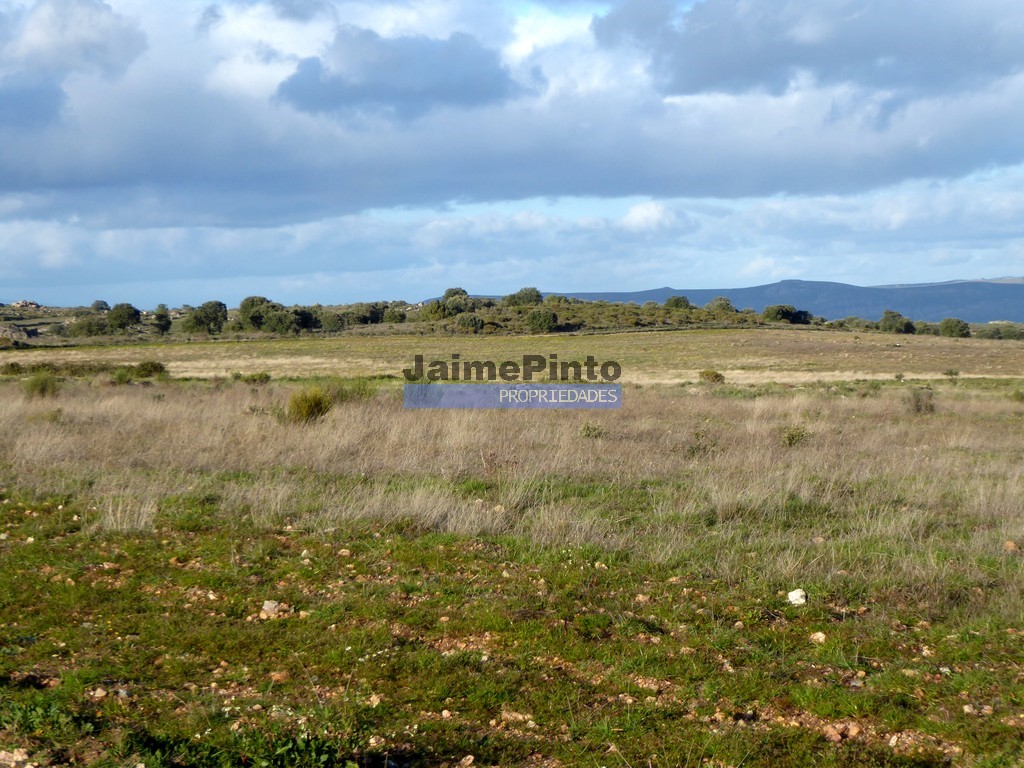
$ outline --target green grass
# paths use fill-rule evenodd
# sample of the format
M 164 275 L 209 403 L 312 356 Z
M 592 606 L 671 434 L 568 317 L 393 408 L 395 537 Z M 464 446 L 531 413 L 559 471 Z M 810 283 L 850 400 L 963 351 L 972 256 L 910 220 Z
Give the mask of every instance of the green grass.
M 31 499 L 10 488 L 0 508 L 0 616 L 0 743 L 21 746 L 44 759 L 106 765 L 314 765 L 381 764 L 387 754 L 405 765 L 438 765 L 474 755 L 477 764 L 526 765 L 535 753 L 568 765 L 605 764 L 697 765 L 704 758 L 728 765 L 944 765 L 951 748 L 986 757 L 986 765 L 1010 765 L 1024 757 L 1019 727 L 1002 722 L 1024 708 L 1019 676 L 1024 654 L 1016 628 L 983 616 L 923 622 L 930 613 L 909 597 L 881 602 L 870 588 L 840 612 L 835 605 L 845 595 L 809 587 L 811 603 L 798 609 L 757 577 L 710 581 L 685 563 L 659 564 L 598 547 L 543 547 L 513 538 L 406 532 L 367 523 L 316 535 L 295 529 L 211 525 L 217 498 L 186 494 L 160 500 L 156 534 L 97 535 L 81 528 L 88 511 L 71 498 Z M 825 727 L 855 720 L 865 732 L 836 746 L 824 736 Z M 291 606 L 285 618 L 258 619 L 264 599 Z M 551 488 L 602 502 L 604 487 Z M 964 705 L 993 708 L 993 715 L 964 714 Z M 807 641 L 818 630 L 829 637 L 821 646 Z

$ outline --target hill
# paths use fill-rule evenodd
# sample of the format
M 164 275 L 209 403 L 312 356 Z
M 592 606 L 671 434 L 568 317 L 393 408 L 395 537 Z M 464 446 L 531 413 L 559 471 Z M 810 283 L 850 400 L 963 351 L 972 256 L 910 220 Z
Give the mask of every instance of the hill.
M 864 287 L 834 282 L 787 280 L 761 286 L 729 289 L 679 289 L 667 287 L 634 292 L 607 292 L 569 293 L 564 295 L 589 301 L 634 302 L 642 304 L 649 301 L 661 303 L 671 296 L 684 295 L 695 305 L 702 305 L 719 296 L 726 296 L 739 308 L 752 308 L 759 311 L 772 304 L 790 304 L 828 319 L 855 316 L 878 320 L 886 309 L 893 309 L 915 320 L 936 322 L 948 317 L 957 317 L 969 322 L 988 322 L 1000 320 L 1024 322 L 1024 278 L 1002 278 L 995 280 L 978 280 L 925 284 Z

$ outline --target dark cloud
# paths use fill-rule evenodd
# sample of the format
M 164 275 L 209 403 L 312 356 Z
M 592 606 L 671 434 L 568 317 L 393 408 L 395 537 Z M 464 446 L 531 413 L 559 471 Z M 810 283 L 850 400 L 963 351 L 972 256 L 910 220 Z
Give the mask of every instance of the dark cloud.
M 469 107 L 501 102 L 517 94 L 520 90 L 500 61 L 498 54 L 467 34 L 457 32 L 444 41 L 421 36 L 385 38 L 371 30 L 344 25 L 339 31 L 324 57 L 303 59 L 294 75 L 280 85 L 278 96 L 303 110 L 311 112 L 386 111 L 404 118 L 419 116 L 436 107 L 449 106 Z
M 929 93 L 966 88 L 1020 71 L 1024 65 L 1024 5 L 1006 0 L 978 0 L 969 4 L 953 0 L 910 0 L 896 4 L 882 0 L 790 0 L 785 3 L 753 3 L 746 0 L 705 0 L 684 11 L 667 0 L 625 0 L 592 24 L 596 40 L 607 46 L 631 43 L 650 51 L 652 73 L 665 93 L 742 92 L 753 90 L 783 91 L 798 72 L 808 72 L 820 83 L 851 82 L 874 88 Z

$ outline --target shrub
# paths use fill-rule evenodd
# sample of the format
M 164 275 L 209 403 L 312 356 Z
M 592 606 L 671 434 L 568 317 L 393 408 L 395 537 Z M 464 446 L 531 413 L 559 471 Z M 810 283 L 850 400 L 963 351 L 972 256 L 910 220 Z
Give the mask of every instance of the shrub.
M 476 333 L 483 329 L 484 325 L 484 320 L 474 313 L 464 313 L 459 315 L 456 321 L 456 327 L 461 331 L 469 333 Z
M 964 321 L 957 318 L 946 318 L 939 323 L 939 333 L 941 336 L 957 338 L 965 338 L 970 337 L 971 333 L 969 324 Z
M 797 425 L 785 428 L 782 435 L 782 443 L 787 447 L 793 447 L 805 441 L 810 437 L 810 433 L 805 427 Z
M 580 436 L 586 438 L 599 438 L 603 437 L 607 434 L 607 430 L 602 425 L 589 422 L 585 422 L 581 427 L 579 431 Z
M 935 412 L 934 393 L 930 388 L 924 387 L 916 387 L 909 392 L 907 401 L 910 411 L 916 414 L 924 414 Z
M 31 376 L 24 382 L 23 387 L 25 393 L 27 397 L 40 397 L 40 398 L 56 396 L 60 389 L 61 382 L 59 378 L 50 372 L 42 371 Z
M 157 361 L 142 361 L 135 366 L 134 375 L 139 378 L 147 378 L 165 375 L 167 372 L 166 366 L 162 363 Z
M 24 372 L 24 368 L 20 362 L 9 362 L 0 367 L 0 374 L 10 376 L 21 376 Z
M 1024 390 L 1016 389 L 1010 395 L 1010 399 L 1015 402 L 1019 403 L 1024 402 Z
M 557 329 L 558 318 L 555 312 L 546 308 L 540 308 L 532 311 L 527 315 L 526 319 L 527 325 L 530 331 L 536 333 L 551 333 Z
M 891 310 L 885 310 L 883 316 L 879 322 L 879 329 L 884 332 L 902 334 L 911 334 L 915 333 L 915 327 L 912 321 L 902 315 L 898 312 Z
M 693 306 L 686 296 L 672 296 L 665 300 L 664 307 L 671 309 L 691 309 Z
M 700 371 L 699 375 L 700 381 L 711 384 L 720 384 L 725 382 L 725 378 L 723 374 L 716 370 L 710 369 Z
M 286 412 L 287 418 L 291 421 L 297 423 L 307 423 L 318 420 L 328 413 L 333 406 L 334 401 L 330 393 L 320 386 L 315 385 L 295 392 L 291 395 Z
M 130 368 L 122 367 L 115 370 L 112 375 L 112 380 L 115 385 L 128 385 L 133 379 L 133 372 Z

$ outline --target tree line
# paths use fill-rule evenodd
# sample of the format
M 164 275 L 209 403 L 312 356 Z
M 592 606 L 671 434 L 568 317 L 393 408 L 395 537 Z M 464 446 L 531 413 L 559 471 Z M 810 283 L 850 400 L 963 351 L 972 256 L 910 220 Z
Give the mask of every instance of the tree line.
M 536 287 L 526 287 L 500 298 L 474 297 L 461 287 L 452 287 L 436 300 L 414 305 L 401 301 L 366 302 L 339 306 L 287 306 L 263 296 L 247 296 L 234 311 L 218 300 L 171 310 L 163 303 L 152 312 L 143 312 L 129 303 L 110 304 L 99 299 L 80 311 L 62 330 L 68 336 L 95 336 L 134 332 L 166 335 L 173 332 L 187 335 L 336 333 L 361 326 L 421 324 L 429 331 L 472 334 L 485 333 L 541 333 L 712 325 L 744 326 L 781 324 L 869 330 L 898 334 L 929 334 L 951 337 L 1024 338 L 1024 328 L 1013 324 L 990 324 L 975 328 L 959 318 L 947 318 L 938 323 L 913 321 L 894 310 L 886 310 L 878 321 L 852 317 L 830 321 L 788 304 L 769 305 L 761 312 L 737 308 L 727 297 L 718 297 L 702 306 L 693 305 L 686 296 L 672 296 L 662 303 L 652 302 L 642 304 L 584 300 L 555 295 L 544 296 Z

